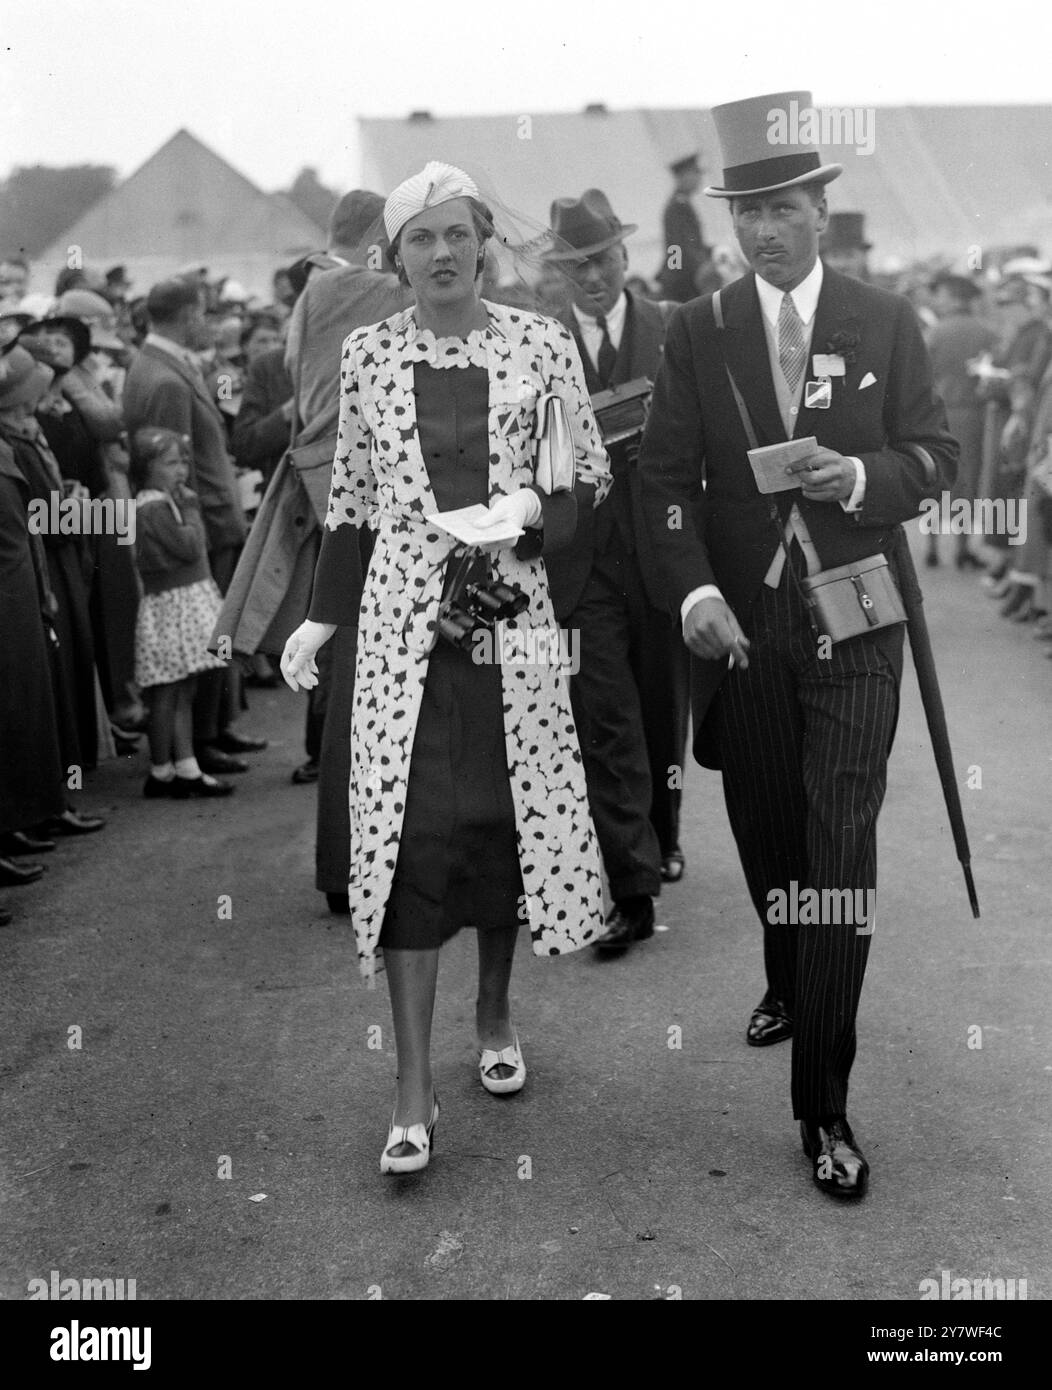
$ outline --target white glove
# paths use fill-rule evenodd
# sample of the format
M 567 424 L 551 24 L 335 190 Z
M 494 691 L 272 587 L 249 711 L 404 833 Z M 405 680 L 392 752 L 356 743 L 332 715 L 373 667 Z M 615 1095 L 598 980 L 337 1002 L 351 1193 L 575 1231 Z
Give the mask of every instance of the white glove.
M 481 528 L 493 527 L 509 521 L 521 529 L 541 521 L 542 513 L 540 498 L 533 489 L 523 488 L 512 494 L 500 498 L 490 506 L 485 516 L 479 518 L 475 524 Z M 513 545 L 514 540 L 496 544 Z
M 317 664 L 315 659 L 318 651 L 335 631 L 335 625 L 306 620 L 288 638 L 280 662 L 280 669 L 287 684 L 293 691 L 313 689 L 318 683 Z

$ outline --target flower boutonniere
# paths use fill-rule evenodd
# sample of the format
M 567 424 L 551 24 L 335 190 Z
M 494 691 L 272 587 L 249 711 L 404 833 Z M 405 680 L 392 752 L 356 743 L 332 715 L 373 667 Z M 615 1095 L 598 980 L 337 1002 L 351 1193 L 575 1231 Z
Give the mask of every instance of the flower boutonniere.
M 861 329 L 858 319 L 843 320 L 842 326 L 829 337 L 826 349 L 827 353 L 840 356 L 846 365 L 851 365 L 856 361 L 858 349 L 861 342 Z

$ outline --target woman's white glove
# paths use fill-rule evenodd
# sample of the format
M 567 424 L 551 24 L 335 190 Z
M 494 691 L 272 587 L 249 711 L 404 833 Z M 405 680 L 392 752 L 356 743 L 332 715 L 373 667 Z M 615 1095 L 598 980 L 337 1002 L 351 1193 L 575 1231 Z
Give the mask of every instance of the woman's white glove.
M 524 488 L 512 494 L 500 498 L 490 506 L 486 514 L 477 520 L 476 525 L 481 528 L 487 528 L 510 522 L 522 530 L 541 521 L 542 511 L 539 495 L 532 489 Z M 514 540 L 499 542 L 494 542 L 495 546 L 515 544 Z
M 280 662 L 280 668 L 287 685 L 294 691 L 301 689 L 308 690 L 314 688 L 318 683 L 316 656 L 319 650 L 335 631 L 335 625 L 306 620 L 288 637 Z

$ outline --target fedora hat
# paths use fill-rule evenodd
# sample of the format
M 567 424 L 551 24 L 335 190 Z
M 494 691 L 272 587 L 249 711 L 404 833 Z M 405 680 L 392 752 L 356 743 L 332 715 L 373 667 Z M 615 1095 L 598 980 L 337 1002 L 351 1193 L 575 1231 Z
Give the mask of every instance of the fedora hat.
M 17 344 L 2 359 L 3 364 L 0 368 L 0 410 L 22 404 L 35 405 L 44 394 L 53 379 L 54 374 L 50 367 L 38 362 L 25 348 Z
M 860 212 L 831 212 L 829 216 L 827 227 L 820 240 L 820 248 L 821 252 L 855 250 L 868 251 L 872 249 L 872 244 L 865 239 L 865 215 Z
M 843 166 L 835 163 L 824 164 L 816 147 L 808 143 L 773 139 L 772 126 L 781 115 L 788 134 L 799 133 L 793 129 L 796 123 L 788 119 L 792 112 L 813 109 L 811 92 L 801 90 L 769 94 L 714 106 L 711 111 L 724 161 L 723 187 L 709 186 L 703 191 L 710 197 L 727 198 L 756 195 L 813 182 L 826 184 L 843 173 Z
M 601 190 L 593 188 L 585 190 L 580 198 L 565 197 L 554 200 L 551 206 L 550 219 L 551 230 L 560 242 L 559 249 L 547 252 L 544 259 L 554 261 L 580 260 L 606 249 L 622 241 L 637 230 L 637 224 L 623 224 L 614 213 L 607 197 Z

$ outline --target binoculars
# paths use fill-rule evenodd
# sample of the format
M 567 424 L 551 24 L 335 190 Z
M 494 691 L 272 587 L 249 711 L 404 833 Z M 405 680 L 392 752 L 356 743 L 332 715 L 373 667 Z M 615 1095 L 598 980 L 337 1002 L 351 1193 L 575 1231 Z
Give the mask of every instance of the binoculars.
M 470 650 L 475 634 L 480 629 L 492 630 L 497 621 L 509 621 L 528 608 L 529 599 L 518 585 L 509 585 L 492 578 L 477 582 L 466 582 L 466 569 L 462 566 L 461 572 L 439 610 L 438 629 L 440 636 L 463 650 Z

